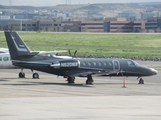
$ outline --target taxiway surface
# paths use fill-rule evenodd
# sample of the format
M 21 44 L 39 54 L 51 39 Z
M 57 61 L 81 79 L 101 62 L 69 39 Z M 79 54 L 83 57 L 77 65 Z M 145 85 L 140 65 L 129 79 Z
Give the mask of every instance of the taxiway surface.
M 115 120 L 134 120 L 138 119 L 145 120 L 161 120 L 161 74 L 159 73 L 155 76 L 148 77 L 144 77 L 145 83 L 144 85 L 139 85 L 137 79 L 132 77 L 127 78 L 126 85 L 127 88 L 122 88 L 123 84 L 123 77 L 116 77 L 112 78 L 106 77 L 94 77 L 94 85 L 85 85 L 86 78 L 76 78 L 75 84 L 67 84 L 64 78 L 52 75 L 39 72 L 40 76 L 40 79 L 32 79 L 32 75 L 30 70 L 25 70 L 26 74 L 26 79 L 21 79 L 17 77 L 20 70 L 19 69 L 9 70 L 10 69 L 4 70 L 0 69 L 0 119 L 5 120 L 69 120 L 108 120 L 106 119 Z M 148 66 L 161 66 L 160 62 L 141 62 Z

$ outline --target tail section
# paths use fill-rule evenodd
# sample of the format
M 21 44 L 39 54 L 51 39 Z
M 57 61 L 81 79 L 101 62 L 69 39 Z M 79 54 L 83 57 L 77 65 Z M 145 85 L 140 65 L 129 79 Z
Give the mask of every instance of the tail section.
M 30 54 L 31 56 L 30 51 L 26 45 L 22 40 L 19 35 L 15 32 L 7 31 L 3 32 L 5 33 L 5 35 L 8 46 L 12 61 L 13 60 L 19 59 L 19 57 L 26 56 L 30 56 Z

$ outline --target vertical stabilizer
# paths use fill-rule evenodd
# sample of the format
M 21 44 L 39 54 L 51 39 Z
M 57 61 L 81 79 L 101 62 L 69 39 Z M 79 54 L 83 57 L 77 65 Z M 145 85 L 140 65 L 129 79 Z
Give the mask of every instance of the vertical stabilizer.
M 11 57 L 12 60 L 16 60 L 17 59 L 21 56 L 28 55 L 30 54 L 30 51 L 26 45 L 22 40 L 19 35 L 15 32 L 7 31 L 3 32 L 5 33 L 5 35 L 7 43 Z

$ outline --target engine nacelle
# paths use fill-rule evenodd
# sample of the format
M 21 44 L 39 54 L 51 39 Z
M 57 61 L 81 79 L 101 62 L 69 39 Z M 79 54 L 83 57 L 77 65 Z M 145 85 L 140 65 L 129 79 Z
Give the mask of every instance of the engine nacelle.
M 49 66 L 52 67 L 56 69 L 66 69 L 79 68 L 80 66 L 80 61 L 78 60 L 65 60 L 61 61 L 55 62 L 51 65 Z

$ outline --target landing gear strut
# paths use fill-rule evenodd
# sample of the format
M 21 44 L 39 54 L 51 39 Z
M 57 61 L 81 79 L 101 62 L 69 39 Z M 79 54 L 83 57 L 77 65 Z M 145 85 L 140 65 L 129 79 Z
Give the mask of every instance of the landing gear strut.
M 92 85 L 93 81 L 94 81 L 92 77 L 92 75 L 88 75 L 87 77 L 86 84 Z
M 74 83 L 75 79 L 75 77 L 67 77 L 68 84 L 69 83 Z
M 141 77 L 138 84 L 144 84 L 144 81 Z

